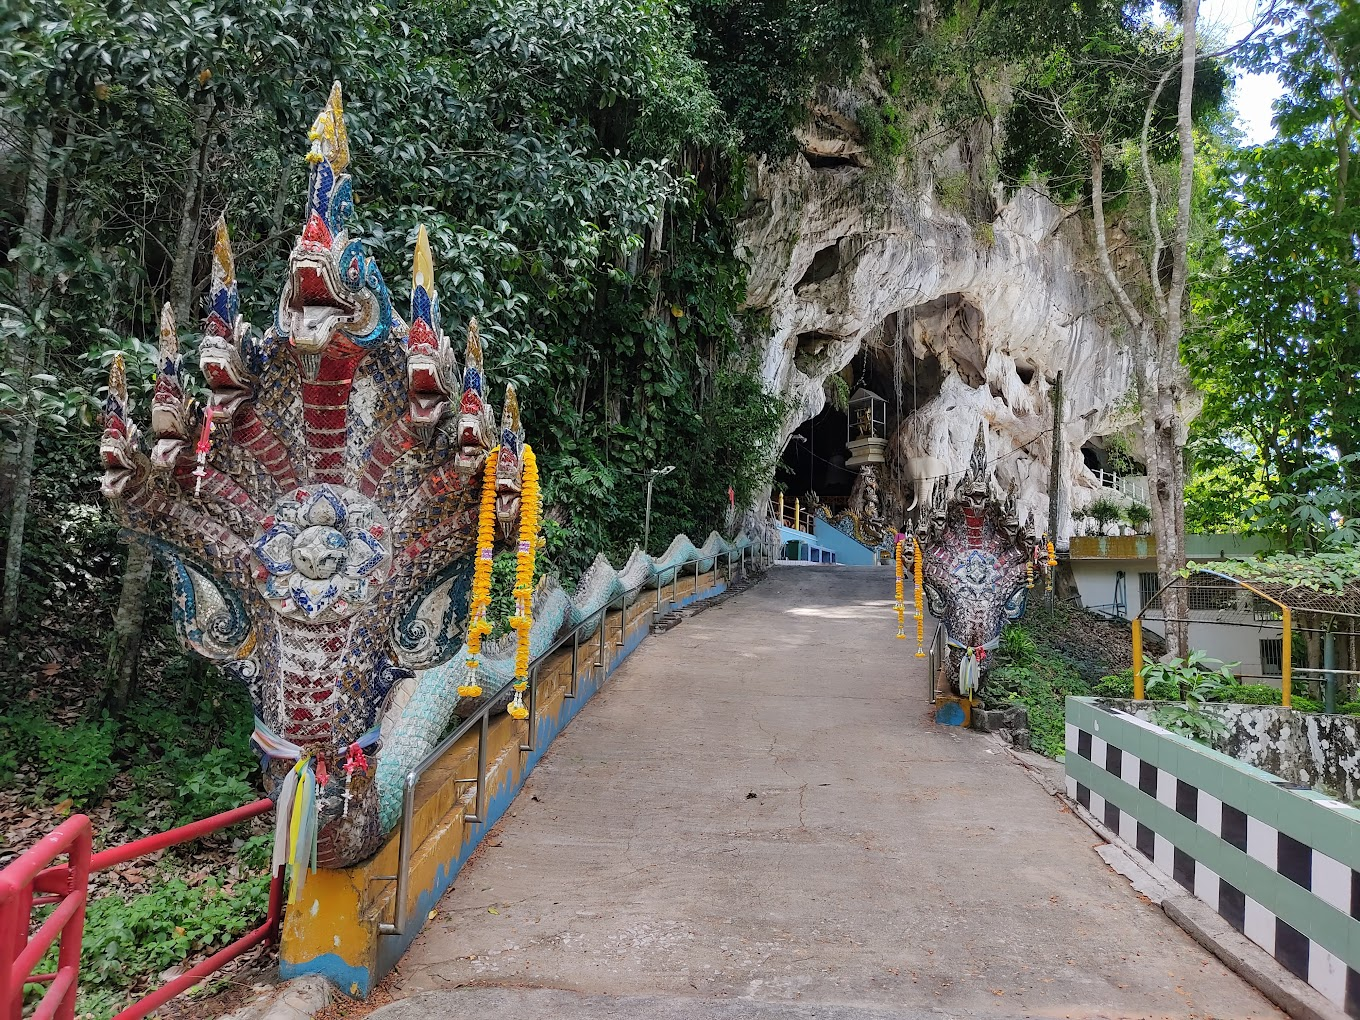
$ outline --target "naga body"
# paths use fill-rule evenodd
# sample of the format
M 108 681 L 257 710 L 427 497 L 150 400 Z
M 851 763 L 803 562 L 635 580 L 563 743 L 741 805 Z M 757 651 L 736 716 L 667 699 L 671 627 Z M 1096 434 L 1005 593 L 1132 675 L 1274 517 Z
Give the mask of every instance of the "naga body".
M 261 332 L 243 322 L 227 226 L 218 223 L 207 316 L 198 361 L 208 391 L 202 402 L 189 394 L 169 307 L 163 312 L 159 372 L 145 442 L 129 412 L 123 365 L 113 364 L 102 440 L 103 488 L 129 529 L 152 546 L 169 565 L 174 595 L 173 617 L 182 642 L 239 677 L 250 689 L 268 782 L 277 791 L 291 772 L 307 771 L 315 791 L 317 863 L 337 868 L 370 856 L 383 839 L 374 776 L 383 752 L 378 736 L 385 706 L 396 682 L 449 659 L 463 645 L 487 457 L 494 448 L 495 515 L 503 539 L 514 534 L 520 507 L 523 438 L 515 395 L 509 388 L 499 429 L 489 402 L 476 321 L 470 323 L 461 366 L 441 325 L 431 252 L 423 228 L 416 240 L 409 323 L 398 314 L 377 263 L 349 229 L 353 211 L 348 145 L 338 83 L 312 128 L 306 209 L 272 325 Z

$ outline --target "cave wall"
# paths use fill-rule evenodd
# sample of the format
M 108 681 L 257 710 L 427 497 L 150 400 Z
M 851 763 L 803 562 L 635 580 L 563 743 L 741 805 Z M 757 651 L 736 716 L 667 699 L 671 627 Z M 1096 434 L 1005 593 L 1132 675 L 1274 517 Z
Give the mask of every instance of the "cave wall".
M 741 252 L 749 267 L 748 306 L 769 315 L 760 361 L 765 381 L 793 404 L 779 439 L 780 449 L 797 427 L 823 409 L 825 379 L 865 354 L 890 358 L 900 332 L 906 387 L 918 386 L 899 406 L 896 393 L 880 394 L 903 411 L 891 447 L 898 476 L 906 469 L 901 458 L 934 457 L 958 476 L 966 468 L 980 418 L 989 424 L 989 450 L 999 491 L 1014 490 L 1023 520 L 1033 516 L 1043 531 L 1048 517 L 1053 378 L 1064 371 L 1063 492 L 1059 536 L 1072 534 L 1071 511 L 1094 499 L 1097 482 L 1083 462 L 1081 447 L 1090 439 L 1116 432 L 1131 422 L 1132 365 L 1127 345 L 1091 258 L 1083 213 L 1054 204 L 1039 187 L 948 190 L 941 183 L 976 182 L 981 177 L 967 139 L 933 153 L 919 151 L 893 173 L 871 172 L 852 115 L 855 97 L 834 93 L 799 134 L 801 153 L 776 165 L 762 161 L 753 167 L 741 228 Z

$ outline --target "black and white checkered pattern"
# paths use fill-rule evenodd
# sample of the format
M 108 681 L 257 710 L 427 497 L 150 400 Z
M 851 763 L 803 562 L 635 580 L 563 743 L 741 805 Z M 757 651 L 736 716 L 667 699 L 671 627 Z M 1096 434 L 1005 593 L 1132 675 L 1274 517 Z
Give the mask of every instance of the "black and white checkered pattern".
M 1068 723 L 1067 754 L 1081 757 L 1110 775 L 1135 788 L 1349 916 L 1360 921 L 1360 873 L 1161 768 Z M 1284 967 L 1345 1009 L 1348 1015 L 1360 1018 L 1360 972 L 1322 945 L 1318 944 L 1130 813 L 1123 810 L 1068 775 L 1067 794 L 1133 847 L 1157 869 L 1214 909 L 1237 930 L 1274 956 Z

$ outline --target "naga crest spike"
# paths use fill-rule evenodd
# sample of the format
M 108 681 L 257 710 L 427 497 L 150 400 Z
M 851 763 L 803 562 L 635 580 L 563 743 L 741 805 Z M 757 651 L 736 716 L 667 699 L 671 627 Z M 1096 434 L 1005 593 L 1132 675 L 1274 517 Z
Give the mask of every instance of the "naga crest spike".
M 339 174 L 347 168 L 349 160 L 348 137 L 343 115 L 342 88 L 340 81 L 336 80 L 333 84 L 327 100 L 309 130 L 309 140 L 312 146 L 306 158 L 311 165 L 327 161 L 335 173 Z
M 428 438 L 429 432 L 447 413 L 457 374 L 450 345 L 440 326 L 436 283 L 428 234 L 422 224 L 418 230 L 414 254 L 411 302 L 411 320 L 407 337 L 407 379 L 411 422 Z
M 158 469 L 168 469 L 174 466 L 188 438 L 193 407 L 193 399 L 186 399 L 175 317 L 171 305 L 167 302 L 162 308 L 160 322 L 160 341 L 157 379 L 151 407 L 151 433 L 156 439 L 151 455 L 152 467 Z
M 971 455 L 970 462 L 964 486 L 966 492 L 984 495 L 987 487 L 987 452 L 986 443 L 987 429 L 985 421 L 980 421 L 978 432 Z
M 219 216 L 215 230 L 209 300 L 209 310 L 204 330 L 227 341 L 234 338 L 239 318 L 239 296 L 229 233 L 224 216 Z
M 104 413 L 108 418 L 126 421 L 128 416 L 128 398 L 125 363 L 121 353 L 116 353 L 111 363 L 109 371 L 108 391 L 105 404 Z

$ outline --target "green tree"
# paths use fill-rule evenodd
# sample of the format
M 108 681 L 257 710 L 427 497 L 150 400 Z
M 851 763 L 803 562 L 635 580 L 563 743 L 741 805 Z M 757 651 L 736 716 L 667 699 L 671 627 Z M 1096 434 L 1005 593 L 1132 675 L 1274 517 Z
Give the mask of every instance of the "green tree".
M 1334 521 L 1356 513 L 1356 453 L 1360 448 L 1360 393 L 1355 389 L 1360 355 L 1355 339 L 1360 322 L 1360 266 L 1356 265 L 1360 228 L 1360 195 L 1350 167 L 1356 151 L 1357 101 L 1355 46 L 1360 40 L 1360 14 L 1353 4 L 1329 0 L 1285 6 L 1274 30 L 1254 43 L 1247 56 L 1251 67 L 1277 72 L 1286 89 L 1275 110 L 1280 136 L 1267 144 L 1231 152 L 1218 164 L 1210 196 L 1222 235 L 1222 249 L 1197 284 L 1196 303 L 1202 324 L 1188 360 L 1206 397 L 1205 432 L 1223 448 L 1246 456 L 1271 499 L 1255 516 L 1256 524 L 1305 545 L 1338 535 Z

